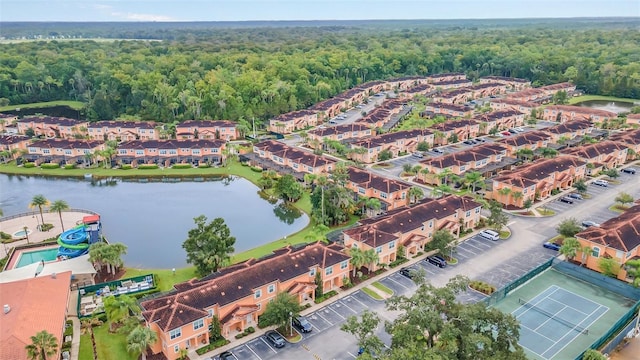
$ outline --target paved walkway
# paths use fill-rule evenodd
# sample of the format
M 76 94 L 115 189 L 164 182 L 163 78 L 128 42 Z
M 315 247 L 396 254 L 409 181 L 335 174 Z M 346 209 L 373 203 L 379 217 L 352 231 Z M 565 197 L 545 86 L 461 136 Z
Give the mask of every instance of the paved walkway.
M 43 214 L 44 222 L 54 226 L 50 231 L 43 232 L 36 229 L 41 222 L 39 211 L 26 213 L 29 215 L 13 218 L 6 218 L 0 219 L 0 231 L 10 234 L 23 230 L 26 227 L 29 232 L 28 239 L 19 240 L 4 245 L 0 249 L 0 257 L 7 256 L 11 249 L 17 246 L 29 243 L 37 243 L 56 236 L 62 232 L 62 229 L 58 213 L 50 213 L 46 212 Z M 66 231 L 76 225 L 78 221 L 81 221 L 83 217 L 91 214 L 77 211 L 62 212 L 62 220 Z

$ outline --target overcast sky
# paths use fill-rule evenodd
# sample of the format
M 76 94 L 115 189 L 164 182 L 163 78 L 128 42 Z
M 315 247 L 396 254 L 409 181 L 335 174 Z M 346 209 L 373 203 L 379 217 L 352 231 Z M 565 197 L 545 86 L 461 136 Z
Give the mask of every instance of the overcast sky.
M 235 21 L 258 20 L 351 20 L 374 19 L 457 19 L 563 17 L 640 17 L 640 0 L 366 0 L 159 0 L 0 0 L 0 21 Z

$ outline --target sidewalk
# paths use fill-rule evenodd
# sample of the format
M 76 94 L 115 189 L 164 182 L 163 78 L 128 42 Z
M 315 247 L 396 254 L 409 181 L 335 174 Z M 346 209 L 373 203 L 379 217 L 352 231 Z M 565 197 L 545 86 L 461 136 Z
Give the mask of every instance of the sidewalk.
M 398 266 L 391 268 L 381 274 L 368 279 L 351 288 L 346 290 L 338 289 L 338 294 L 330 298 L 319 304 L 315 304 L 308 308 L 300 312 L 300 315 L 306 315 L 312 313 L 361 289 L 368 286 L 384 277 L 385 277 L 400 270 L 401 268 L 410 266 L 423 260 L 428 256 L 437 252 L 432 251 L 413 258 L 406 262 Z M 256 332 L 240 339 L 232 339 L 230 343 L 222 347 L 217 348 L 209 352 L 199 356 L 194 349 L 189 351 L 189 358 L 192 360 L 203 360 L 213 358 L 224 351 L 228 351 L 234 348 L 264 335 L 267 331 L 275 329 L 276 325 L 261 329 L 256 327 Z M 458 244 L 475 235 L 475 233 L 471 233 L 466 235 L 458 240 Z

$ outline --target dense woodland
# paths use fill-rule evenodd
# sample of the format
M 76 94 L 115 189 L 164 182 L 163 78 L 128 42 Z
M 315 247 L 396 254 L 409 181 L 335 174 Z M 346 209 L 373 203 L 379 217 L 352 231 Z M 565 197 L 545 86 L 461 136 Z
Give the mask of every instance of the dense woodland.
M 456 71 L 465 72 L 471 80 L 487 74 L 528 78 L 535 86 L 570 80 L 587 93 L 640 99 L 640 34 L 637 21 L 617 23 L 564 20 L 553 26 L 546 24 L 483 24 L 471 26 L 435 26 L 412 22 L 373 23 L 360 26 L 202 27 L 190 32 L 179 26 L 143 30 L 148 38 L 168 39 L 153 41 L 29 41 L 0 45 L 0 102 L 14 104 L 56 100 L 79 100 L 87 103 L 85 114 L 91 120 L 118 118 L 151 119 L 166 122 L 194 119 L 266 120 L 281 113 L 303 108 L 366 81 L 404 76 Z

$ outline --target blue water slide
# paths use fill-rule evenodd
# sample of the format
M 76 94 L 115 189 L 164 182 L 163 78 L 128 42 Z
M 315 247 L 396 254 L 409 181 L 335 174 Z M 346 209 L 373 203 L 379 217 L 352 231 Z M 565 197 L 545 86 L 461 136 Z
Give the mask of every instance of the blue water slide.
M 87 242 L 89 236 L 84 225 L 80 225 L 82 226 L 75 227 L 62 233 L 59 238 L 60 242 L 62 242 L 61 246 L 68 245 L 77 245 L 83 242 Z
M 59 247 L 58 250 L 57 256 L 60 257 L 74 258 L 84 254 L 88 252 L 88 248 L 80 249 L 72 249 L 63 247 Z

